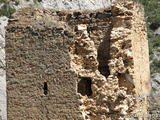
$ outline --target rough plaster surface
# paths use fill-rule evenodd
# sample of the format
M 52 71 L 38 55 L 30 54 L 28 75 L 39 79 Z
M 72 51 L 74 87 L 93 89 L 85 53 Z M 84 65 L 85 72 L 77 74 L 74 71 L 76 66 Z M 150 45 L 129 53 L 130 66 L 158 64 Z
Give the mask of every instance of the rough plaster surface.
M 7 84 L 8 102 L 8 119 L 61 119 L 59 120 L 71 119 L 82 120 L 80 119 L 91 120 L 106 120 L 111 119 L 115 120 L 124 118 L 127 120 L 127 117 L 134 114 L 141 116 L 147 113 L 147 104 L 146 97 L 150 91 L 149 72 L 148 42 L 146 38 L 146 32 L 143 14 L 139 14 L 141 12 L 138 5 L 131 1 L 124 0 L 113 3 L 111 9 L 102 9 L 94 11 L 64 11 L 44 10 L 27 7 L 21 9 L 9 20 L 9 24 L 7 28 L 6 43 Z M 91 90 L 89 90 L 85 83 L 81 83 L 81 88 L 79 88 L 79 84 L 82 80 L 86 81 L 91 80 L 90 84 Z M 47 82 L 48 86 L 47 96 L 44 93 L 44 82 Z M 89 91 L 91 93 L 85 93 Z
M 5 60 L 5 48 L 4 50 L 5 46 L 5 28 L 3 28 L 7 25 L 8 21 L 8 18 L 4 17 L 0 17 L 0 119 L 5 120 L 7 120 L 7 107 L 6 98 L 7 100 L 6 95 L 6 78 L 5 63 L 6 65 Z
M 62 120 L 69 119 L 80 119 L 80 114 L 78 110 L 78 104 L 76 92 L 76 80 L 78 79 L 77 75 L 69 70 L 70 66 L 69 49 L 69 45 L 71 41 L 73 36 L 71 32 L 65 26 L 65 22 L 59 20 L 64 18 L 63 13 L 54 11 L 48 11 L 38 10 L 31 8 L 24 8 L 18 12 L 18 15 L 14 17 L 19 20 L 9 19 L 10 22 L 7 28 L 8 30 L 6 40 L 6 53 L 7 74 L 8 104 L 8 119 L 24 120 L 29 119 L 44 119 L 42 120 L 51 119 L 58 119 Z M 46 96 L 44 93 L 44 82 L 47 82 L 48 86 L 48 93 Z

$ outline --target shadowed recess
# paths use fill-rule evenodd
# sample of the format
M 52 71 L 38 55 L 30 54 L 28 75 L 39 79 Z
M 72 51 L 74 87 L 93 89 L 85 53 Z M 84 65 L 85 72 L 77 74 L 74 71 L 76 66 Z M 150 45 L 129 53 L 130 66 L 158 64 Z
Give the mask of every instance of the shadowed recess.
M 48 87 L 47 82 L 44 82 L 44 87 L 43 88 L 45 96 L 46 95 L 48 94 Z
M 92 94 L 91 86 L 92 82 L 91 84 L 91 79 L 86 77 L 82 78 L 81 79 L 78 83 L 78 93 L 82 94 L 83 96 L 88 95 L 86 96 L 91 96 Z

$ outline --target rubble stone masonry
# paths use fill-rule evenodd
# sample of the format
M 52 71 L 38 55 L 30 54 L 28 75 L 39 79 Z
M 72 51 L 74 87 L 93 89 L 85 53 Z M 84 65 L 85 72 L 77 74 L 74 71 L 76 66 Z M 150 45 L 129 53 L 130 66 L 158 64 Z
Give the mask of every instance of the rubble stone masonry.
M 136 119 L 141 120 L 144 114 L 147 114 L 147 97 L 150 92 L 148 42 L 146 36 L 146 31 L 143 13 L 143 11 L 138 3 L 129 0 L 129 1 L 122 0 L 113 2 L 111 8 L 95 10 L 85 10 L 63 11 L 26 7 L 19 10 L 9 20 L 9 25 L 7 26 L 6 41 L 6 69 L 7 91 L 8 120 L 92 120 L 118 120 L 123 118 L 129 120 L 132 116 Z

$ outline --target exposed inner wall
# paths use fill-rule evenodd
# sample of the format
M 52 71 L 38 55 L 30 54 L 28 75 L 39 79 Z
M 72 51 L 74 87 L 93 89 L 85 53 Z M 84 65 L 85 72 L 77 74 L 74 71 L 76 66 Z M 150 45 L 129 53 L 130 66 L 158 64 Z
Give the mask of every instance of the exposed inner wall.
M 119 115 L 118 118 L 121 116 L 125 118 L 128 115 L 136 114 L 136 109 L 137 102 L 135 97 L 133 96 L 136 96 L 135 90 L 134 79 L 134 63 L 132 47 L 132 42 L 133 38 L 131 36 L 132 29 L 132 25 L 133 19 L 132 21 L 133 13 L 132 15 L 134 3 L 133 2 L 119 1 L 118 2 L 114 2 L 112 5 L 112 20 L 113 28 L 111 32 L 111 34 L 110 57 L 111 57 L 109 65 L 110 72 L 110 76 L 114 76 L 112 78 L 118 86 L 116 90 L 121 92 L 117 92 L 112 104 L 116 104 L 113 110 L 114 112 L 118 111 Z
M 80 78 L 77 82 L 77 90 L 79 98 L 80 108 L 80 110 L 84 119 L 92 119 L 97 120 L 106 119 L 106 114 L 109 110 L 106 100 L 107 91 L 108 85 L 106 78 L 109 74 L 109 69 L 108 64 L 109 56 L 110 36 L 110 32 L 112 28 L 111 21 L 110 23 L 111 11 L 109 10 L 100 10 L 95 13 L 77 13 L 78 22 L 79 23 L 74 25 L 74 29 L 75 35 L 70 48 L 71 68 L 79 77 Z M 71 22 L 72 25 L 75 24 Z M 79 18 L 83 18 L 84 19 L 79 19 Z
M 140 10 L 140 6 L 132 1 L 119 1 L 112 4 L 112 18 L 110 18 L 111 24 L 111 29 L 107 32 L 109 33 L 108 42 L 103 42 L 99 44 L 107 45 L 106 46 L 98 49 L 97 50 L 96 43 L 91 37 L 92 32 L 90 30 L 88 33 L 88 25 L 84 24 L 80 24 L 75 26 L 75 31 L 76 35 L 72 43 L 70 52 L 71 62 L 71 69 L 77 73 L 82 80 L 77 84 L 80 105 L 80 109 L 82 113 L 84 119 L 99 120 L 110 118 L 113 119 L 119 119 L 121 118 L 130 119 L 129 116 L 140 115 L 137 119 L 142 120 L 144 114 L 147 114 L 147 105 L 145 93 L 150 93 L 147 90 L 150 84 L 149 79 L 149 66 L 148 45 L 146 37 L 145 25 L 144 21 L 144 17 L 139 15 L 143 11 L 137 11 Z M 137 48 L 137 41 L 134 39 L 140 40 L 141 36 L 145 40 L 138 45 L 141 49 Z M 145 72 L 137 70 L 137 68 L 143 69 L 142 65 L 147 66 Z M 136 30 L 138 29 L 137 24 L 141 28 L 137 33 Z M 145 50 L 141 50 L 143 46 L 146 46 Z M 142 84 L 142 79 L 140 80 L 143 76 L 144 79 Z M 140 31 L 145 31 L 139 35 Z M 141 62 L 146 60 L 145 64 Z M 142 57 L 143 52 L 146 54 Z M 141 57 L 137 59 L 137 55 Z M 81 91 L 79 87 L 83 87 Z M 101 35 L 97 34 L 98 38 Z M 100 31 L 97 29 L 97 33 Z M 88 88 L 90 84 L 91 88 Z M 144 90 L 143 87 L 147 87 Z M 87 81 L 89 82 L 82 82 Z
M 90 78 L 91 82 L 90 87 L 91 85 L 91 94 L 84 94 L 80 92 L 79 95 L 80 109 L 82 113 L 83 118 L 86 119 L 94 119 L 96 120 L 105 119 L 106 117 L 105 113 L 109 110 L 106 103 L 105 102 L 106 90 L 107 82 L 105 76 L 102 75 L 98 70 L 97 51 L 93 40 L 89 37 L 89 33 L 87 31 L 87 26 L 84 24 L 82 24 L 77 26 L 76 35 L 77 35 L 74 41 L 73 42 L 73 46 L 71 46 L 70 56 L 71 58 L 71 67 L 81 78 L 85 78 L 84 80 L 88 80 L 86 78 Z M 86 87 L 84 87 L 80 86 L 76 86 L 79 87 L 83 87 L 81 88 L 78 89 L 86 89 Z M 82 81 L 78 81 L 76 82 L 80 82 Z M 104 86 L 104 88 L 101 87 Z
M 141 94 L 143 86 L 140 78 L 141 78 L 149 74 L 146 66 L 146 71 L 139 71 L 138 67 L 142 62 L 142 55 L 137 49 L 135 40 L 139 41 L 141 37 L 137 37 L 141 29 L 136 32 L 139 23 L 143 23 L 140 28 L 144 28 L 143 16 L 140 17 L 136 10 L 136 4 L 130 1 L 126 2 L 125 0 L 113 3 L 111 9 L 102 9 L 94 11 L 64 11 L 44 10 L 27 7 L 19 10 L 9 21 L 9 24 L 7 28 L 6 43 L 7 80 L 8 108 L 8 119 L 58 119 L 63 120 L 67 119 L 106 120 L 110 118 L 114 120 L 122 118 L 126 118 L 130 115 L 138 113 L 146 113 L 147 111 L 146 102 L 141 107 L 137 97 L 138 95 L 143 95 L 145 90 Z M 147 46 L 145 30 L 141 36 L 145 35 L 143 39 L 145 43 L 139 43 Z M 138 62 L 135 60 L 137 53 L 139 57 Z M 148 57 L 146 51 L 140 49 L 147 55 L 143 57 Z M 146 77 L 145 82 L 147 83 L 148 79 Z M 143 58 L 147 61 L 149 58 Z
M 136 118 L 140 120 L 143 119 L 148 119 L 143 115 L 147 114 L 147 108 L 148 104 L 146 98 L 147 100 L 147 95 L 151 94 L 150 93 L 150 85 L 149 74 L 150 76 L 149 67 L 149 60 L 148 43 L 146 35 L 146 31 L 144 19 L 144 14 L 142 9 L 140 5 L 136 2 L 134 2 L 130 0 L 127 2 L 124 0 L 116 2 L 115 1 L 112 5 L 112 16 L 113 16 L 112 20 L 113 28 L 111 32 L 111 42 L 110 55 L 111 59 L 109 65 L 110 70 L 110 74 L 114 75 L 118 80 L 119 86 L 119 90 L 126 94 L 123 103 L 126 99 L 127 102 L 120 105 L 124 105 L 128 107 L 121 107 L 120 111 L 121 115 L 132 115 L 134 114 L 140 117 Z M 128 103 L 127 104 L 129 98 L 130 102 Z
M 83 97 L 82 95 L 84 95 L 92 96 L 94 94 L 98 94 L 96 89 L 97 85 L 106 84 L 106 78 L 99 73 L 101 72 L 107 76 L 108 73 L 105 73 L 105 70 L 101 70 L 101 68 L 108 70 L 107 66 L 109 53 L 108 51 L 109 45 L 109 39 L 108 35 L 110 32 L 111 26 L 110 22 L 111 10 L 103 9 L 95 11 L 64 11 L 44 10 L 27 7 L 21 9 L 15 14 L 13 18 L 9 19 L 9 25 L 7 26 L 6 43 L 7 84 L 7 90 L 8 98 L 7 102 L 8 106 L 8 119 L 54 119 L 58 120 L 73 119 L 82 119 L 85 113 L 80 114 L 83 109 L 80 105 L 81 103 L 78 98 Z M 70 65 L 72 62 L 70 57 L 72 49 L 69 47 L 74 45 L 74 40 L 77 40 L 76 45 L 80 45 L 76 49 L 78 55 L 85 56 L 85 52 L 87 52 L 86 57 L 80 57 L 77 62 L 82 64 L 81 68 L 87 69 L 85 77 L 76 73 Z M 105 113 L 106 109 L 105 107 L 99 107 L 98 111 Z M 101 115 L 97 116 L 97 110 L 93 109 L 94 116 L 100 119 Z M 101 105 L 101 101 L 95 103 L 91 99 L 90 103 Z M 92 76 L 94 76 L 95 86 L 93 84 Z M 97 59 L 103 64 L 98 65 Z M 79 39 L 84 37 L 84 41 Z M 104 95 L 106 90 L 103 89 Z M 93 68 L 93 72 L 89 69 Z M 81 93 L 81 95 L 77 94 L 77 92 Z M 108 43 L 105 45 L 101 43 Z M 99 66 L 100 71 L 97 70 Z M 95 89 L 93 93 L 93 89 Z
M 138 118 L 141 119 L 147 119 L 144 115 L 148 113 L 147 108 L 148 107 L 147 98 L 150 94 L 151 89 L 150 80 L 149 58 L 148 43 L 147 37 L 146 26 L 144 20 L 144 14 L 143 9 L 138 3 L 131 1 L 126 2 L 124 0 L 120 2 L 115 2 L 112 7 L 112 12 L 114 17 L 113 18 L 113 32 L 117 33 L 113 36 L 113 38 L 115 37 L 119 39 L 118 41 L 122 39 L 124 41 L 120 44 L 118 44 L 117 49 L 122 43 L 125 43 L 125 46 L 121 46 L 119 47 L 123 48 L 123 52 L 120 52 L 120 48 L 119 51 L 120 55 L 119 59 L 121 56 L 123 60 L 124 67 L 120 67 L 122 68 L 126 71 L 125 73 L 126 81 L 128 78 L 128 81 L 132 84 L 128 85 L 128 89 L 129 89 L 133 92 L 129 92 L 129 94 L 132 94 L 134 98 L 130 98 L 135 102 L 135 106 L 132 113 L 136 114 L 138 116 L 143 116 Z M 116 45 L 117 41 L 113 43 L 114 47 Z M 122 85 L 120 78 L 119 81 Z M 116 34 L 118 33 L 122 35 L 120 35 Z M 111 41 L 112 39 L 112 34 L 111 36 Z M 126 34 L 127 36 L 123 38 Z M 126 74 L 128 71 L 128 75 Z M 136 101 L 134 100 L 136 97 Z M 115 56 L 115 54 L 112 55 Z

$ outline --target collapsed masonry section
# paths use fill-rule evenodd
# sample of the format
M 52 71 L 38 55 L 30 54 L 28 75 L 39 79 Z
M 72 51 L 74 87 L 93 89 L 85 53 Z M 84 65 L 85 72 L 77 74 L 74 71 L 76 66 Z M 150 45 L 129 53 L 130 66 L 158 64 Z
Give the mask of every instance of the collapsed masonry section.
M 13 17 L 9 19 L 9 25 L 7 26 L 6 43 L 7 85 L 7 91 L 8 97 L 7 101 L 8 107 L 8 119 L 25 119 L 40 119 L 73 120 L 71 119 L 79 120 L 83 119 L 81 112 L 82 108 L 79 101 L 80 96 L 77 93 L 88 96 L 89 97 L 95 94 L 98 94 L 93 86 L 92 75 L 93 74 L 97 80 L 95 85 L 99 84 L 103 84 L 106 82 L 97 81 L 101 78 L 105 80 L 105 77 L 101 75 L 97 70 L 99 68 L 103 74 L 107 75 L 106 68 L 109 54 L 108 50 L 109 46 L 109 36 L 111 25 L 110 23 L 111 11 L 106 9 L 94 11 L 60 11 L 39 9 L 28 7 L 19 10 Z M 77 74 L 74 69 L 78 70 L 81 69 L 87 76 Z M 97 59 L 101 61 L 101 65 L 98 65 Z M 84 26 L 79 26 L 79 24 L 84 24 Z M 81 43 L 81 38 L 85 38 L 83 40 Z M 93 71 L 89 70 L 93 68 Z M 97 77 L 96 73 L 98 74 L 98 79 Z M 101 102 L 98 103 L 100 106 Z M 75 65 L 79 64 L 79 66 Z
M 107 118 L 116 119 L 124 118 L 128 119 L 129 116 L 135 116 L 133 115 L 142 116 L 147 113 L 147 108 L 146 93 L 150 93 L 149 70 L 148 43 L 146 36 L 145 25 L 144 20 L 143 11 L 138 3 L 131 1 L 121 1 L 117 1 L 112 4 L 112 18 L 109 19 L 112 25 L 111 29 L 108 32 L 107 39 L 100 43 L 98 50 L 94 41 L 89 35 L 93 32 L 88 32 L 88 26 L 85 24 L 81 24 L 77 25 L 75 31 L 76 35 L 72 43 L 70 52 L 71 62 L 71 69 L 81 77 L 88 77 L 91 81 L 92 95 L 83 94 L 78 91 L 80 105 L 80 109 L 82 113 L 84 119 L 95 120 L 106 120 Z M 136 68 L 143 69 L 143 66 L 146 70 L 141 72 Z M 135 47 L 137 43 L 139 47 Z M 140 117 L 136 119 L 142 119 Z M 99 32 L 97 29 L 97 33 Z
M 114 120 L 127 117 L 134 114 L 139 114 L 141 115 L 147 113 L 147 108 L 146 95 L 149 85 L 148 79 L 149 75 L 148 49 L 146 36 L 145 25 L 143 17 L 140 13 L 143 13 L 136 2 L 122 0 L 122 1 L 113 2 L 111 10 L 103 9 L 95 11 L 64 11 L 44 10 L 32 8 L 29 7 L 21 9 L 9 20 L 10 22 L 7 28 L 6 43 L 7 82 L 8 106 L 8 119 L 58 119 L 62 120 L 69 119 L 74 119 L 78 120 L 82 119 L 87 120 L 106 120 L 110 118 Z M 140 102 L 138 98 L 142 98 L 145 101 Z M 144 87 L 146 88 L 145 90 L 141 89 Z

